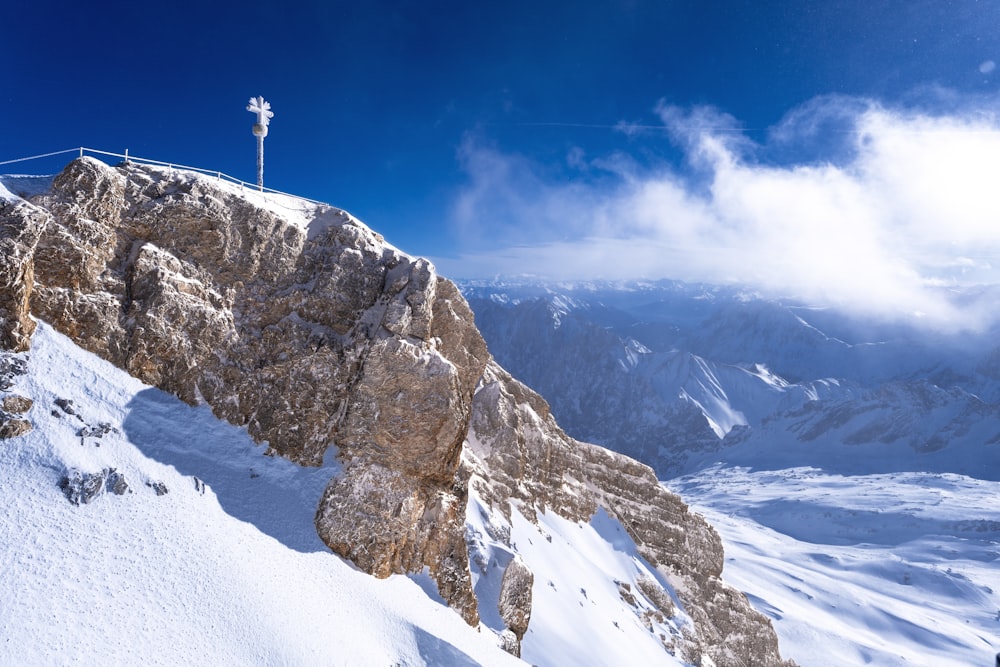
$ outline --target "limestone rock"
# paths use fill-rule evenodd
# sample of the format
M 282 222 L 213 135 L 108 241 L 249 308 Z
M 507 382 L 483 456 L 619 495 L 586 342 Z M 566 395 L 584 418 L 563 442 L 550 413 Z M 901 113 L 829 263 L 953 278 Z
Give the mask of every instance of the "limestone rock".
M 23 270 L 13 278 L 22 305 L 30 294 L 33 313 L 99 356 L 192 404 L 206 402 L 219 417 L 241 426 L 273 452 L 305 465 L 320 465 L 332 446 L 345 464 L 345 475 L 332 481 L 317 512 L 317 530 L 332 548 L 378 576 L 429 568 L 443 595 L 471 624 L 478 621 L 464 537 L 464 493 L 456 477 L 476 385 L 489 356 L 466 304 L 452 283 L 438 278 L 430 262 L 405 256 L 344 212 L 327 206 L 295 203 L 284 216 L 271 205 L 255 205 L 245 193 L 198 175 L 130 164 L 108 167 L 96 159 L 76 159 L 54 180 L 51 192 L 34 198 L 31 211 L 41 211 L 34 292 Z M 374 491 L 365 485 L 376 477 L 383 486 Z
M 29 411 L 33 404 L 31 398 L 11 393 L 0 400 L 0 439 L 9 439 L 17 437 L 31 431 L 33 427 L 30 421 L 17 417 Z M 4 379 L 6 371 L 8 378 L 23 372 L 23 368 L 19 368 L 11 362 L 20 361 L 16 358 L 5 357 L 0 357 L 0 379 Z M 4 384 L 10 385 L 9 381 Z
M 705 521 L 659 484 L 651 469 L 623 456 L 572 440 L 557 427 L 544 400 L 492 363 L 468 306 L 453 284 L 437 276 L 431 263 L 404 255 L 346 213 L 329 206 L 265 197 L 195 174 L 133 164 L 110 167 L 95 159 L 79 158 L 54 179 L 51 191 L 26 202 L 0 204 L 0 348 L 26 350 L 36 315 L 86 349 L 192 404 L 203 403 L 277 454 L 303 465 L 321 465 L 329 452 L 338 455 L 343 472 L 329 482 L 315 515 L 316 531 L 331 549 L 376 576 L 428 569 L 444 599 L 472 625 L 479 623 L 464 527 L 468 488 L 507 512 L 514 501 L 527 516 L 546 509 L 585 522 L 600 506 L 624 525 L 641 551 L 673 584 L 698 630 L 687 646 L 691 655 L 702 651 L 720 665 L 780 665 L 774 631 L 740 594 L 721 583 L 722 543 Z M 531 572 L 513 563 L 504 574 L 501 607 L 507 645 L 516 648 L 530 621 Z M 103 491 L 127 493 L 127 483 L 109 468 L 93 474 L 70 471 L 60 485 L 70 502 L 86 504 Z M 82 422 L 81 437 L 98 437 L 66 400 L 54 413 Z M 159 496 L 168 492 L 161 482 L 147 482 Z
M 778 667 L 792 664 L 781 660 L 776 636 L 769 620 L 751 607 L 744 595 L 722 583 L 723 549 L 718 533 L 699 515 L 690 512 L 680 498 L 663 487 L 649 467 L 623 455 L 573 440 L 559 429 L 543 399 L 491 362 L 485 372 L 473 404 L 472 432 L 476 446 L 467 450 L 463 463 L 477 492 L 495 507 L 506 508 L 515 500 L 522 513 L 545 509 L 577 521 L 588 521 L 600 506 L 624 526 L 643 556 L 671 582 L 697 630 L 681 648 L 688 655 L 706 655 L 721 667 L 749 664 Z M 669 596 L 643 591 L 646 596 L 672 611 Z
M 32 431 L 33 426 L 29 421 L 22 419 L 18 419 L 7 413 L 0 412 L 0 439 L 11 439 Z
M 119 472 L 114 468 L 105 468 L 97 472 L 86 473 L 78 469 L 71 469 L 60 479 L 59 486 L 69 502 L 75 505 L 88 504 L 105 492 L 120 496 L 130 492 L 129 486 L 123 474 Z
M 23 414 L 29 411 L 34 402 L 30 398 L 14 394 L 5 396 L 0 404 L 0 408 L 8 413 Z
M 130 492 L 130 488 L 123 474 L 112 468 L 108 472 L 105 482 L 105 489 L 115 495 L 120 496 Z
M 85 473 L 77 469 L 69 470 L 60 480 L 59 486 L 69 502 L 75 505 L 88 504 L 94 500 L 103 490 L 108 471 L 106 469 L 95 473 Z
M 0 391 L 6 391 L 14 386 L 14 379 L 19 376 L 24 375 L 27 371 L 27 362 L 23 355 L 14 354 L 0 350 Z
M 35 271 L 35 251 L 38 240 L 49 219 L 49 215 L 45 211 L 26 202 L 0 199 L 0 349 L 19 352 L 27 350 L 35 325 L 30 316 L 30 303 Z
M 514 636 L 516 642 L 510 649 L 505 643 L 504 648 L 516 656 L 520 657 L 520 643 L 527 631 L 531 616 L 532 598 L 532 588 L 534 581 L 534 575 L 519 557 L 514 557 L 507 566 L 502 577 L 500 595 L 498 601 L 498 610 L 507 628 Z
M 464 531 L 465 498 L 431 484 L 416 484 L 405 474 L 376 464 L 364 465 L 354 464 L 342 476 L 334 479 L 327 488 L 316 516 L 316 526 L 320 535 L 333 551 L 351 560 L 362 569 L 382 578 L 393 573 L 419 571 L 426 565 L 437 582 L 442 596 L 472 625 L 478 624 L 478 608 L 472 589 Z
M 505 629 L 499 636 L 499 646 L 505 651 L 517 657 L 520 657 L 520 641 L 514 633 L 509 629 Z

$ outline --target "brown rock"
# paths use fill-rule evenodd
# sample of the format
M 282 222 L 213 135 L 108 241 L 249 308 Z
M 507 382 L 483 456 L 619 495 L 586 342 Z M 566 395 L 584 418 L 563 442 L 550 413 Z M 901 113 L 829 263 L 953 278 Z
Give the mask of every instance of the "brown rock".
M 35 272 L 35 251 L 38 240 L 50 217 L 45 211 L 26 202 L 0 200 L 0 348 L 17 352 L 26 351 L 30 345 L 30 337 L 34 331 L 35 324 L 30 315 L 30 304 Z
M 22 414 L 28 412 L 34 403 L 30 398 L 18 395 L 9 395 L 4 397 L 0 406 L 6 412 L 16 414 Z
M 437 582 L 442 597 L 461 614 L 470 625 L 477 625 L 479 620 L 477 603 L 472 589 L 464 531 L 464 515 L 465 499 L 434 486 L 417 484 L 404 474 L 375 464 L 356 464 L 349 467 L 343 476 L 333 479 L 325 491 L 316 516 L 316 526 L 320 535 L 333 551 L 357 564 L 360 568 L 379 577 L 386 577 L 394 573 L 419 571 L 426 565 Z
M 513 634 L 518 642 L 512 647 L 503 647 L 515 656 L 520 657 L 520 643 L 527 631 L 531 616 L 532 600 L 532 588 L 534 581 L 534 575 L 517 555 L 506 566 L 502 577 L 500 595 L 498 601 L 498 608 L 500 615 L 506 626 Z
M 16 419 L 0 414 L 0 439 L 9 439 L 17 437 L 31 431 L 33 429 L 31 422 L 21 419 Z
M 681 651 L 688 656 L 707 655 L 720 667 L 755 665 L 781 667 L 791 664 L 780 659 L 776 636 L 769 620 L 751 607 L 745 596 L 721 582 L 723 551 L 720 537 L 702 517 L 689 511 L 680 498 L 663 487 L 649 467 L 623 455 L 570 439 L 558 428 L 544 401 L 491 361 L 487 368 L 473 404 L 472 430 L 477 447 L 466 450 L 463 464 L 477 493 L 493 506 L 508 510 L 514 500 L 523 514 L 534 508 L 551 510 L 570 520 L 588 521 L 600 506 L 621 523 L 637 545 L 640 553 L 670 581 L 695 625 L 697 631 L 682 639 Z M 660 588 L 662 595 L 645 589 L 642 594 L 672 613 L 669 595 Z M 659 585 L 650 580 L 643 583 L 646 589 Z

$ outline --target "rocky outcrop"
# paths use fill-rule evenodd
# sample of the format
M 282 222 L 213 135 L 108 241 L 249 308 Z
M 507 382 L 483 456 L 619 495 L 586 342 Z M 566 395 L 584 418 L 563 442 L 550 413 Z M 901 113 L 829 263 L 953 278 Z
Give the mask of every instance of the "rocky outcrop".
M 720 537 L 702 517 L 689 511 L 680 498 L 661 486 L 651 468 L 621 454 L 570 439 L 555 423 L 544 400 L 492 362 L 485 372 L 474 402 L 471 443 L 464 462 L 472 487 L 495 508 L 509 512 L 514 503 L 523 514 L 547 509 L 575 521 L 588 521 L 600 507 L 623 525 L 644 557 L 670 581 L 697 630 L 679 646 L 670 645 L 689 661 L 700 665 L 700 656 L 707 655 L 718 665 L 786 665 L 779 654 L 776 636 L 769 620 L 751 607 L 744 595 L 722 583 L 723 553 Z M 645 592 L 666 611 L 672 611 L 668 595 L 661 593 Z
M 507 640 L 504 644 L 504 648 L 516 656 L 520 657 L 520 644 L 528 628 L 530 622 L 532 603 L 532 588 L 534 581 L 534 576 L 532 572 L 519 557 L 515 557 L 508 564 L 503 573 L 498 604 L 500 616 L 506 626 L 505 631 L 513 635 L 513 641 Z
M 35 325 L 30 316 L 30 301 L 34 278 L 34 257 L 37 241 L 49 218 L 45 211 L 21 201 L 10 201 L 0 197 L 0 348 L 17 352 L 27 350 Z
M 89 504 L 105 492 L 120 496 L 131 492 L 124 475 L 113 468 L 105 468 L 97 472 L 87 473 L 77 469 L 69 470 L 60 480 L 58 485 L 70 503 L 74 505 Z
M 718 665 L 781 665 L 772 629 L 741 595 L 721 583 L 722 549 L 714 530 L 659 484 L 650 469 L 626 457 L 571 440 L 556 425 L 545 402 L 492 362 L 463 297 L 427 261 L 406 256 L 342 210 L 289 198 L 266 196 L 193 174 L 131 164 L 112 167 L 81 157 L 54 179 L 51 192 L 4 209 L 0 240 L 12 249 L 0 259 L 0 344 L 9 349 L 27 348 L 32 323 L 26 307 L 83 347 L 190 403 L 207 403 L 218 417 L 243 427 L 271 453 L 305 465 L 321 465 L 328 454 L 337 454 L 342 472 L 328 484 L 315 515 L 316 530 L 331 549 L 376 576 L 428 570 L 443 598 L 474 626 L 479 618 L 464 528 L 469 489 L 509 514 L 514 503 L 525 516 L 551 510 L 576 521 L 588 521 L 600 506 L 623 524 L 648 560 L 670 579 L 697 631 L 680 649 L 692 656 L 703 650 Z M 501 641 L 515 653 L 530 623 L 533 575 L 516 557 L 505 569 L 497 611 L 506 627 Z M 92 477 L 68 472 L 63 488 L 71 502 L 82 503 L 128 484 L 110 483 L 111 469 Z M 106 425 L 83 425 L 77 435 L 98 447 Z M 161 483 L 146 482 L 159 496 L 168 492 Z M 68 401 L 58 407 L 68 416 L 76 414 Z M 672 610 L 668 594 L 655 609 Z
M 32 312 L 87 349 L 190 403 L 207 402 L 218 417 L 245 427 L 272 452 L 305 465 L 319 465 L 330 448 L 338 452 L 346 473 L 332 481 L 316 514 L 317 530 L 331 548 L 377 576 L 430 568 L 443 594 L 471 624 L 478 621 L 463 534 L 464 494 L 455 481 L 477 381 L 487 360 L 486 347 L 457 288 L 437 276 L 429 262 L 403 254 L 343 211 L 294 199 L 266 199 L 205 177 L 124 163 L 113 169 L 91 158 L 80 158 L 54 179 L 51 191 L 5 215 L 18 223 L 20 255 L 34 258 L 34 291 L 30 262 L 3 262 L 9 285 L 2 302 L 7 309 L 4 346 L 25 347 L 30 324 L 25 305 L 30 294 Z
M 27 369 L 25 355 L 0 350 L 0 412 L 0 440 L 12 439 L 30 432 L 33 427 L 31 422 L 23 417 L 31 408 L 33 404 L 32 399 L 11 391 L 16 383 L 16 378 L 26 373 Z

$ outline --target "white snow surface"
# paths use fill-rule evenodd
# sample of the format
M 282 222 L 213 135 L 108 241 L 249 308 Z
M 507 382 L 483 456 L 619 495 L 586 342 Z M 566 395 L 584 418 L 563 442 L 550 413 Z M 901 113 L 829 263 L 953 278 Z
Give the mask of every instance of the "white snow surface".
M 641 556 L 622 525 L 599 508 L 588 524 L 572 522 L 553 513 L 538 513 L 537 524 L 530 521 L 517 509 L 512 510 L 510 523 L 499 512 L 491 511 L 471 490 L 466 522 L 472 544 L 470 560 L 483 623 L 499 633 L 505 627 L 496 608 L 504 570 L 513 558 L 521 558 L 534 575 L 531 620 L 522 644 L 522 659 L 534 665 L 650 665 L 676 666 L 689 664 L 665 650 L 662 641 L 670 642 L 691 624 L 669 582 Z M 660 622 L 643 617 L 643 611 L 655 612 L 653 603 L 641 592 L 638 582 L 643 578 L 657 581 L 671 596 L 678 613 Z M 622 597 L 623 583 L 637 605 L 629 605 Z M 709 667 L 707 656 L 703 665 Z
M 828 473 L 816 468 L 793 468 L 771 471 L 717 466 L 667 483 L 720 531 L 726 554 L 723 579 L 746 593 L 755 607 L 773 619 L 783 655 L 806 667 L 848 667 L 856 665 L 951 667 L 989 666 L 1000 647 L 1000 483 L 949 473 L 911 472 L 847 476 Z
M 28 417 L 35 427 L 29 434 L 0 443 L 0 585 L 0 663 L 7 665 L 500 665 L 521 663 L 496 647 L 498 637 L 486 628 L 472 629 L 454 612 L 429 597 L 415 580 L 400 576 L 378 581 L 329 552 L 317 537 L 312 521 L 319 495 L 338 467 L 332 460 L 320 468 L 303 468 L 279 458 L 268 458 L 244 431 L 216 420 L 206 406 L 193 408 L 118 371 L 40 322 L 29 355 L 29 374 L 16 377 L 12 391 L 35 400 Z M 87 504 L 72 506 L 57 485 L 70 467 L 93 473 L 111 467 L 124 474 L 131 491 L 119 496 L 106 491 Z M 78 436 L 80 428 L 106 423 L 113 429 L 100 438 Z M 54 405 L 57 398 L 72 400 L 73 416 Z M 159 496 L 148 484 L 163 483 L 169 492 Z

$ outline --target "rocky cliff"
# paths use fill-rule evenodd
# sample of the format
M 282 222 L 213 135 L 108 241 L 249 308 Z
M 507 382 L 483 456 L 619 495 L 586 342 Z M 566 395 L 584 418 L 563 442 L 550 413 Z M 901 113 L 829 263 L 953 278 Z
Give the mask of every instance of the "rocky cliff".
M 54 178 L 47 192 L 24 199 L 0 197 L 0 347 L 21 352 L 29 347 L 34 317 L 45 320 L 86 349 L 190 403 L 207 403 L 219 418 L 244 427 L 268 452 L 312 467 L 335 454 L 343 471 L 331 480 L 316 513 L 315 526 L 329 548 L 376 576 L 427 570 L 443 598 L 473 626 L 479 621 L 479 605 L 472 583 L 466 526 L 469 488 L 504 512 L 552 511 L 573 520 L 587 521 L 600 506 L 621 522 L 646 557 L 673 586 L 691 623 L 683 638 L 663 644 L 698 664 L 704 654 L 720 665 L 779 665 L 776 640 L 767 620 L 752 610 L 743 596 L 721 583 L 722 549 L 715 531 L 658 484 L 650 469 L 623 456 L 569 439 L 554 423 L 543 400 L 492 363 L 464 298 L 425 260 L 408 257 L 342 210 L 277 195 L 264 195 L 196 174 L 130 164 L 113 167 L 81 157 Z M 531 618 L 531 572 L 520 564 L 505 584 L 503 615 L 511 650 L 516 652 Z

